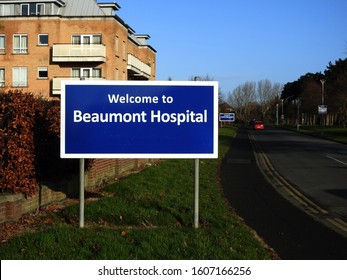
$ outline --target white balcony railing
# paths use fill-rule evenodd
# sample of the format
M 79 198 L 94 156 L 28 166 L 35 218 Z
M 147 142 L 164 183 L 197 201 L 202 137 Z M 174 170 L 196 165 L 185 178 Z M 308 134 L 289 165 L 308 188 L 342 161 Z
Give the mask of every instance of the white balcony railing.
M 106 49 L 105 45 L 99 44 L 89 44 L 91 45 L 83 44 L 80 45 L 76 44 L 57 44 L 53 46 L 52 61 L 55 62 L 106 62 Z
M 55 77 L 57 78 L 53 78 L 52 85 L 52 94 L 54 95 L 61 94 L 61 81 L 64 80 L 80 80 L 80 78 L 76 77 Z M 86 78 L 83 80 L 103 80 L 106 78 L 92 77 L 90 78 Z
M 151 67 L 143 62 L 132 54 L 128 54 L 128 56 L 127 69 L 132 71 L 137 75 L 143 76 L 147 78 L 150 78 L 151 74 Z

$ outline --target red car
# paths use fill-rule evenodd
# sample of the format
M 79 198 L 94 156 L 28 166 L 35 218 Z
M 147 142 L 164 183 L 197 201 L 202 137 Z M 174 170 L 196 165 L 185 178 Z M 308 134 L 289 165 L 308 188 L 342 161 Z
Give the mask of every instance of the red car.
M 253 129 L 256 130 L 264 130 L 265 126 L 264 128 L 264 123 L 261 121 L 255 121 L 253 125 Z

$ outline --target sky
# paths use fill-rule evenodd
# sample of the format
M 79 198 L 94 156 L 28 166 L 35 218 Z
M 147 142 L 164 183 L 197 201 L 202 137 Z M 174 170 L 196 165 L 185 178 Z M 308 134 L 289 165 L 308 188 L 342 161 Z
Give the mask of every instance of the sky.
M 347 0 L 341 0 L 175 0 L 117 0 L 122 9 L 116 12 L 137 34 L 147 34 L 151 36 L 149 43 L 157 52 L 157 68 L 156 79 L 186 81 L 195 76 L 209 76 L 219 82 L 220 89 L 226 95 L 240 85 L 248 81 L 257 81 L 267 79 L 274 83 L 284 84 L 295 81 L 301 76 L 309 72 L 324 72 L 329 63 L 347 57 Z M 113 1 L 101 0 L 100 2 L 115 2 Z

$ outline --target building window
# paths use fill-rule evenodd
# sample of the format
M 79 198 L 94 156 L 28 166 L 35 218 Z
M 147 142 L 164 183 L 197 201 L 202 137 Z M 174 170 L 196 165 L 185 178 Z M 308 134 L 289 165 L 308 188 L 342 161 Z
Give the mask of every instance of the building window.
M 80 69 L 78 68 L 72 68 L 72 77 L 75 78 L 80 78 Z
M 44 4 L 42 3 L 40 4 L 36 4 L 36 15 L 44 15 Z
M 12 86 L 17 87 L 27 87 L 28 85 L 27 80 L 28 74 L 27 67 L 13 67 L 13 74 L 12 72 L 13 77 Z
M 44 9 L 45 11 L 45 5 L 42 3 L 37 3 L 39 4 L 33 3 L 29 3 L 31 4 L 21 4 L 21 14 L 22 16 L 37 15 L 43 15 L 45 14 Z
M 0 68 L 0 87 L 4 87 L 5 85 L 5 70 L 4 68 Z
M 94 44 L 100 44 L 102 43 L 102 39 L 101 35 L 91 35 L 85 34 L 83 35 L 72 35 L 72 44 L 87 44 L 85 45 Z
M 47 46 L 48 44 L 48 34 L 39 34 L 38 37 L 38 45 L 43 46 Z
M 29 15 L 29 4 L 21 4 L 21 15 L 25 16 Z
M 48 67 L 38 67 L 38 78 L 41 79 L 48 79 Z
M 101 68 L 72 68 L 72 77 L 77 78 L 83 78 L 87 79 L 92 78 L 101 78 L 102 76 Z
M 0 54 L 5 54 L 5 35 L 0 35 Z
M 93 35 L 92 39 L 93 37 L 93 39 L 92 43 L 95 44 L 102 44 L 102 39 L 101 35 Z
M 92 77 L 97 78 L 101 78 L 102 77 L 101 74 L 101 68 L 93 68 Z
M 28 53 L 28 35 L 18 34 L 13 36 L 13 52 L 16 53 Z
M 72 44 L 81 44 L 81 37 L 78 35 L 73 35 L 72 38 Z

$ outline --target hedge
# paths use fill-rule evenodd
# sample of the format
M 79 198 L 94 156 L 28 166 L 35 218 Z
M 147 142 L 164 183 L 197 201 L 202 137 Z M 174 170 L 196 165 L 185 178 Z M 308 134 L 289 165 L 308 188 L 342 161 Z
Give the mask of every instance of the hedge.
M 0 188 L 2 192 L 13 193 L 21 193 L 30 196 L 37 192 L 38 186 L 38 181 L 43 177 L 41 170 L 45 169 L 45 164 L 46 153 L 52 146 L 57 147 L 60 127 L 60 106 L 58 102 L 50 101 L 37 97 L 30 93 L 24 93 L 21 91 L 2 91 L 0 94 Z

